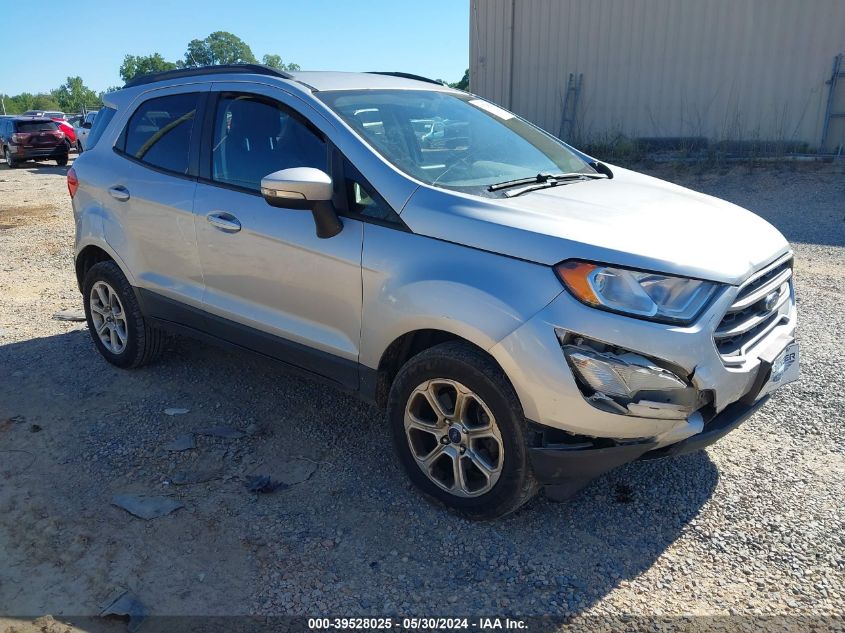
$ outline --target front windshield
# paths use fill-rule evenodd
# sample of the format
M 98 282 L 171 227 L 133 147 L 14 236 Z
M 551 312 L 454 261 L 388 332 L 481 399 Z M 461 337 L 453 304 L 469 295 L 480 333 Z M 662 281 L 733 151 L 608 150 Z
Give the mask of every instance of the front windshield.
M 538 175 L 576 172 L 592 174 L 596 173 L 585 161 L 557 140 L 512 114 L 488 102 L 469 95 L 431 91 L 395 90 L 324 91 L 317 95 L 388 161 L 415 178 L 428 184 L 484 195 L 501 195 L 488 192 L 488 186 L 501 182 L 534 177 Z

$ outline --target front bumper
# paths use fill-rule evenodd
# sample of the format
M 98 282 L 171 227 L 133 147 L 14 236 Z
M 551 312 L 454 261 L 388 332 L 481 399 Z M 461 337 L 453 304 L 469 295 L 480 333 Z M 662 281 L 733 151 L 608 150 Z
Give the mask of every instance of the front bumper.
M 738 402 L 729 406 L 706 424 L 701 432 L 673 444 L 661 447 L 657 441 L 646 441 L 604 446 L 587 446 L 583 444 L 565 445 L 549 445 L 529 448 L 529 453 L 534 473 L 538 480 L 545 485 L 546 495 L 555 500 L 566 500 L 595 478 L 619 466 L 638 460 L 654 460 L 694 452 L 712 444 L 740 425 L 768 401 L 768 397 L 764 397 L 751 404 Z
M 540 424 L 578 435 L 617 440 L 656 440 L 661 446 L 674 443 L 700 432 L 702 423 L 752 392 L 765 363 L 761 361 L 794 340 L 796 319 L 794 297 L 784 307 L 784 321 L 772 329 L 746 356 L 741 364 L 729 365 L 724 362 L 714 343 L 713 332 L 736 296 L 737 288 L 729 287 L 718 297 L 697 322 L 688 327 L 667 325 L 593 309 L 582 304 L 564 291 L 543 310 L 489 350 L 511 381 L 522 405 L 525 417 Z M 586 339 L 609 344 L 670 365 L 699 392 L 708 394 L 711 414 L 703 419 L 695 414 L 680 420 L 622 415 L 598 409 L 585 398 L 565 358 L 557 333 L 561 330 Z
M 715 441 L 741 423 L 766 401 L 763 388 L 771 373 L 773 359 L 795 338 L 796 316 L 794 293 L 790 284 L 790 299 L 778 309 L 776 325 L 739 357 L 732 357 L 728 363 L 720 354 L 714 341 L 714 332 L 740 291 L 735 287 L 727 287 L 695 324 L 685 327 L 661 324 L 588 308 L 564 292 L 538 314 L 490 350 L 512 382 L 527 419 L 536 425 L 535 440 L 530 448 L 535 473 L 555 497 L 566 497 L 595 477 L 619 465 L 639 459 L 650 459 L 694 451 Z M 652 412 L 643 408 L 599 408 L 575 376 L 567 361 L 562 345 L 569 347 L 569 340 L 591 341 L 634 353 L 670 369 L 700 396 L 697 408 L 687 415 L 640 417 Z

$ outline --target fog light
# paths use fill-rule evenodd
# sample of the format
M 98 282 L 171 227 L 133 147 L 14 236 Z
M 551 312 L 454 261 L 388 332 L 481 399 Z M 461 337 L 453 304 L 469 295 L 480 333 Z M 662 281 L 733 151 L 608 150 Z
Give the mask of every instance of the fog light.
M 688 388 L 687 383 L 671 372 L 656 366 L 644 357 L 631 353 L 617 355 L 598 352 L 584 347 L 565 345 L 564 350 L 567 359 L 578 376 L 592 389 L 605 395 L 631 400 L 641 391 L 662 391 L 683 390 Z

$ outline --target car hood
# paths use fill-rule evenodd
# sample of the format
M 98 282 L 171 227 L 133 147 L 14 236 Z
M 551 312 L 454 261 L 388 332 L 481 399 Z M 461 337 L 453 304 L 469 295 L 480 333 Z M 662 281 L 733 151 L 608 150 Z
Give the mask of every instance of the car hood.
M 735 284 L 740 283 L 754 271 L 789 251 L 789 245 L 780 232 L 760 217 L 731 203 L 651 177 L 613 166 L 614 178 L 578 182 L 532 192 L 509 199 L 489 199 L 426 186 L 421 186 L 404 207 L 402 218 L 415 233 L 538 263 L 552 265 L 568 258 L 579 258 Z

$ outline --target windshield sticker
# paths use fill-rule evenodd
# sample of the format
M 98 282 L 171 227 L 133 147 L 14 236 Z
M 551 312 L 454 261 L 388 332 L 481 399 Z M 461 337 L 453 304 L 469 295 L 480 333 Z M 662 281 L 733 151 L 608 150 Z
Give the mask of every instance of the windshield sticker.
M 489 113 L 503 120 L 508 120 L 514 118 L 514 115 L 500 107 L 486 101 L 479 99 L 475 99 L 467 101 L 472 105 Z

